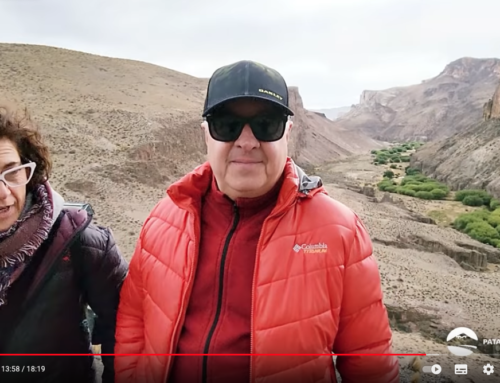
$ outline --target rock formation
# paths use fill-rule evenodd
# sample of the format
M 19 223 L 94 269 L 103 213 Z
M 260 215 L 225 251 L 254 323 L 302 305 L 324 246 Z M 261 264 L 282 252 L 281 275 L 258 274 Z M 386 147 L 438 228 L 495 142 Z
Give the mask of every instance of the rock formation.
M 498 155 L 500 146 L 500 85 L 498 85 L 492 98 L 488 98 L 483 108 L 483 122 L 479 118 L 465 130 L 446 139 L 426 144 L 412 156 L 410 166 L 419 169 L 426 175 L 447 183 L 454 189 L 476 188 L 485 189 L 496 198 L 500 198 L 500 156 Z
M 486 121 L 490 119 L 491 117 L 493 103 L 492 99 L 489 99 L 488 102 L 485 103 L 483 107 L 483 120 Z
M 308 167 L 345 157 L 354 154 L 367 153 L 374 148 L 381 148 L 382 144 L 370 138 L 366 135 L 360 132 L 352 132 L 337 126 L 325 116 L 305 109 L 299 91 L 298 87 L 290 86 L 289 91 L 290 105 L 295 114 L 293 118 L 294 124 L 291 135 L 291 140 L 289 148 L 289 153 L 301 166 Z
M 494 91 L 500 79 L 500 59 L 484 59 L 462 58 L 447 65 L 442 72 L 435 77 L 415 85 L 400 87 L 377 91 L 366 90 L 361 94 L 359 103 L 348 112 L 336 120 L 335 124 L 346 129 L 362 131 L 376 139 L 391 141 L 418 140 L 439 140 L 461 131 L 481 119 L 482 107 L 483 117 L 487 115 L 484 100 L 489 98 Z M 491 112 L 495 114 L 495 106 Z
M 491 106 L 490 118 L 492 118 L 496 119 L 500 118 L 500 84 L 499 84 L 494 94 L 492 99 Z

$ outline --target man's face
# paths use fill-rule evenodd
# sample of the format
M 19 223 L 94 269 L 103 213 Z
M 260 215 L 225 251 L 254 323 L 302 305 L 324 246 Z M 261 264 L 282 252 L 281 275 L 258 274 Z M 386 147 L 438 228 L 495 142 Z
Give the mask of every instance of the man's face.
M 234 142 L 222 142 L 213 139 L 210 134 L 207 122 L 203 123 L 208 154 L 208 160 L 214 173 L 219 189 L 233 200 L 240 197 L 251 198 L 263 195 L 269 191 L 276 183 L 283 172 L 287 157 L 289 134 L 292 123 L 288 120 L 283 137 L 279 141 L 267 142 L 259 141 L 254 135 L 248 122 L 244 127 L 240 135 Z M 224 108 L 224 115 L 243 117 L 253 117 L 274 112 L 272 104 L 263 100 L 240 99 L 227 103 Z

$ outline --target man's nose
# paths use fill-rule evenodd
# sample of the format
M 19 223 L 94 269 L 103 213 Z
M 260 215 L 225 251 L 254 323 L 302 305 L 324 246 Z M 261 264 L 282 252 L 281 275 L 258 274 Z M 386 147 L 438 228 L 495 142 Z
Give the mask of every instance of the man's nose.
M 255 137 L 253 133 L 249 124 L 246 124 L 237 140 L 235 142 L 236 145 L 247 151 L 257 147 L 261 144 L 260 143 Z

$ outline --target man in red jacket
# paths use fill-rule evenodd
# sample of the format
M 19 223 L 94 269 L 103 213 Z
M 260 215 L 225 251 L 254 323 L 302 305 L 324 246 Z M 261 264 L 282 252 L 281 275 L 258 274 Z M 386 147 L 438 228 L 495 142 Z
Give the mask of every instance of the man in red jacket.
M 278 72 L 256 62 L 242 61 L 217 70 L 210 79 L 204 109 L 202 126 L 207 146 L 208 160 L 168 188 L 166 197 L 155 206 L 143 226 L 122 291 L 118 314 L 115 353 L 132 355 L 115 357 L 116 382 L 185 383 L 268 382 L 337 382 L 332 354 L 391 354 L 391 332 L 381 290 L 380 277 L 367 231 L 356 214 L 328 196 L 319 178 L 306 175 L 287 155 L 293 113 L 288 104 L 288 87 Z M 339 356 L 335 363 L 343 382 L 395 383 L 399 381 L 398 362 L 395 356 Z

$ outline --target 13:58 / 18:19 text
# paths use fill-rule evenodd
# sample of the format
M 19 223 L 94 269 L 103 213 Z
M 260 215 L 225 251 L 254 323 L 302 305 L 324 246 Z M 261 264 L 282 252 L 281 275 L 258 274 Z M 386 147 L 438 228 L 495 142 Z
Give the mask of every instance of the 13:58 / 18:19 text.
M 0 367 L 0 371 L 4 373 L 13 373 L 32 372 L 44 372 L 45 370 L 45 366 L 36 366 L 14 365 L 3 365 L 1 366 Z

